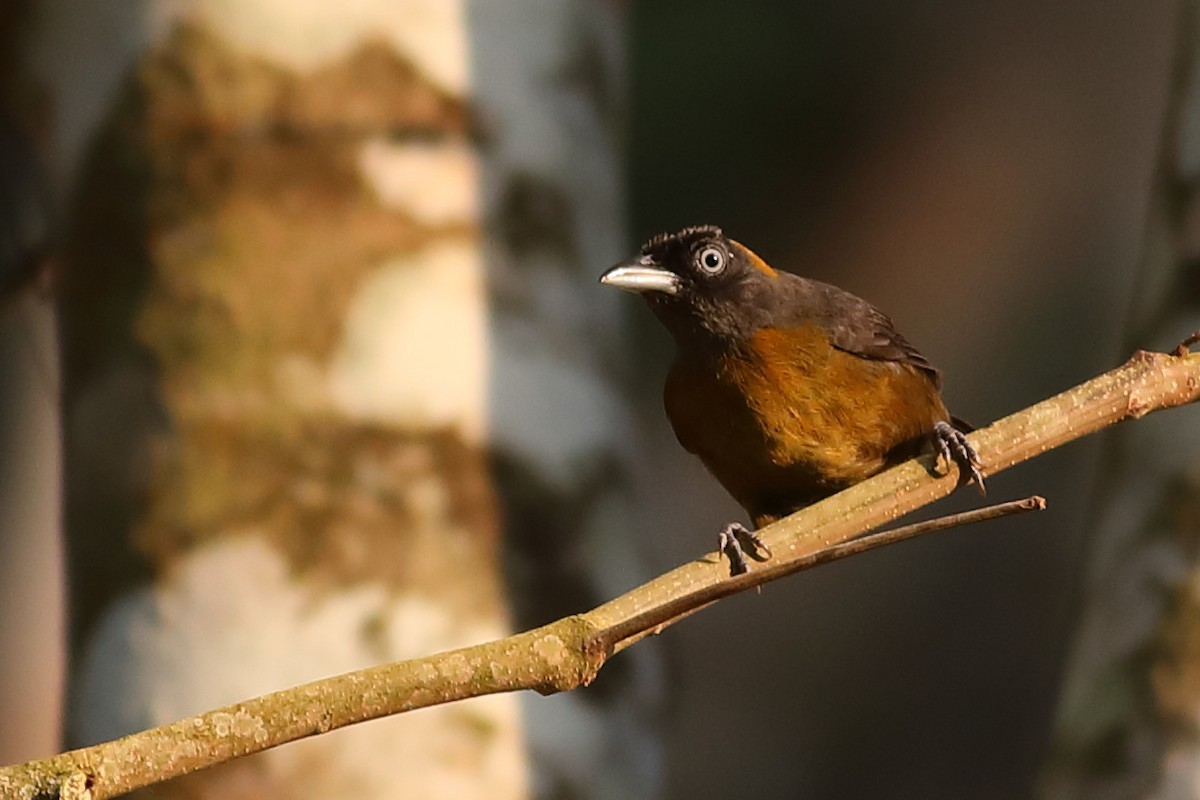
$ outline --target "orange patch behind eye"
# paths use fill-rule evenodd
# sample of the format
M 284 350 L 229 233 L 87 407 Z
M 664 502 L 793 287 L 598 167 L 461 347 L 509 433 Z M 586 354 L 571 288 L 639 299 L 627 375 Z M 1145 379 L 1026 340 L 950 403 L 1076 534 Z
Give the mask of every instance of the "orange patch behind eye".
M 741 250 L 747 258 L 753 267 L 769 277 L 775 278 L 779 275 L 775 270 L 760 257 L 746 246 L 734 240 L 730 240 L 732 244 Z

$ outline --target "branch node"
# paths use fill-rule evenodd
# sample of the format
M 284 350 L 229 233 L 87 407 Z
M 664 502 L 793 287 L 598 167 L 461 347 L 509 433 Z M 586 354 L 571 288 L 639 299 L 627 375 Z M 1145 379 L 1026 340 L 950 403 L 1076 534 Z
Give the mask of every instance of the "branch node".
M 94 797 L 93 788 L 95 784 L 94 776 L 82 771 L 73 771 L 65 776 L 59 784 L 59 796 L 61 800 L 90 800 Z
M 533 647 L 535 655 L 550 668 L 544 670 L 544 678 L 534 687 L 537 692 L 545 696 L 589 685 L 613 651 L 611 645 L 598 635 L 599 629 L 583 615 L 578 614 L 560 620 L 534 632 L 538 637 Z
M 1175 349 L 1171 354 L 1177 357 L 1185 357 L 1190 354 L 1189 347 L 1200 342 L 1200 330 L 1197 330 L 1183 340 Z
M 1158 357 L 1163 355 L 1155 352 L 1138 349 L 1132 355 L 1127 363 L 1127 367 L 1138 364 L 1147 364 L 1151 363 Z

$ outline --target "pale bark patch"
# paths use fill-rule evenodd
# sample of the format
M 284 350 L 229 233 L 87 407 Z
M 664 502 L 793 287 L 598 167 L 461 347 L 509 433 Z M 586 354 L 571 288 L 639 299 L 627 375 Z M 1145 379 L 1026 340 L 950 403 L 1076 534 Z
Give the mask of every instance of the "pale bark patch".
M 162 583 L 129 594 L 105 613 L 85 651 L 77 681 L 72 725 L 80 737 L 88 741 L 107 739 L 280 688 L 374 664 L 472 644 L 502 636 L 505 631 L 496 619 L 450 611 L 439 599 L 417 591 L 391 592 L 380 582 L 321 592 L 295 580 L 287 558 L 258 536 L 249 534 L 215 541 L 186 556 Z M 525 777 L 520 758 L 522 746 L 516 697 L 499 695 L 354 728 L 265 753 L 258 768 L 235 767 L 217 782 L 193 782 L 202 797 L 221 791 L 242 795 L 261 780 L 253 776 L 264 771 L 274 777 L 270 785 L 288 787 L 289 796 L 300 798 L 349 798 L 362 796 L 500 798 L 523 796 Z M 221 723 L 242 730 L 258 722 L 232 714 Z
M 361 283 L 347 313 L 342 338 L 329 368 L 329 392 L 336 410 L 354 419 L 378 421 L 424 429 L 452 425 L 469 441 L 480 442 L 485 432 L 488 371 L 485 289 L 479 252 L 473 244 L 447 241 L 410 256 L 398 256 L 384 263 L 376 272 Z
M 405 212 L 423 224 L 440 226 L 470 223 L 479 217 L 479 165 L 473 149 L 463 141 L 394 143 L 381 138 L 368 141 L 360 152 L 359 165 L 364 178 L 385 206 Z

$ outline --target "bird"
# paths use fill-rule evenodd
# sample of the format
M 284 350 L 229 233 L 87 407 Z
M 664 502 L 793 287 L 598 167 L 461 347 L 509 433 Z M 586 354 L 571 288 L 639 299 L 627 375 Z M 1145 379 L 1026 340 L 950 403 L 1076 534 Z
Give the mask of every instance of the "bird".
M 710 224 L 653 236 L 636 255 L 602 273 L 601 284 L 640 294 L 675 342 L 675 354 L 662 391 L 666 415 L 680 444 L 700 461 L 750 517 L 754 530 L 732 521 L 719 532 L 718 551 L 729 558 L 731 576 L 747 572 L 746 549 L 759 561 L 772 557 L 757 529 L 932 448 L 944 461 L 959 466 L 960 483 L 973 483 L 985 493 L 980 457 L 964 435 L 973 428 L 949 413 L 941 396 L 941 373 L 897 331 L 890 318 L 866 300 L 832 285 L 773 268 L 763 258 Z

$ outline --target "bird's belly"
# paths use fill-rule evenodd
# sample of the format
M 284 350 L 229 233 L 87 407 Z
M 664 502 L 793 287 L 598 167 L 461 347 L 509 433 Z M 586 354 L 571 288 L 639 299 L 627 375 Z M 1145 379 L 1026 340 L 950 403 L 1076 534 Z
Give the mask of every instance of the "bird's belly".
M 754 515 L 766 507 L 785 505 L 798 508 L 872 475 L 884 465 L 883 452 L 864 440 L 855 441 L 855 427 L 838 414 L 833 414 L 825 407 L 805 401 L 766 413 L 747 405 L 740 395 L 713 387 L 700 415 L 693 411 L 669 414 L 679 441 L 698 456 L 707 468 L 741 505 Z
M 772 364 L 741 358 L 728 358 L 715 368 L 673 367 L 664 395 L 669 419 L 681 443 L 699 457 L 713 475 L 758 523 L 786 514 L 873 475 L 890 464 L 914 454 L 921 439 L 945 413 L 939 397 L 922 383 L 924 376 L 894 363 L 868 361 L 830 349 L 822 358 Z

